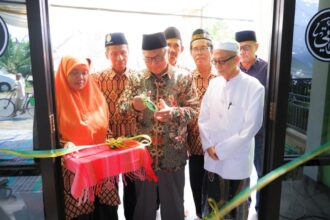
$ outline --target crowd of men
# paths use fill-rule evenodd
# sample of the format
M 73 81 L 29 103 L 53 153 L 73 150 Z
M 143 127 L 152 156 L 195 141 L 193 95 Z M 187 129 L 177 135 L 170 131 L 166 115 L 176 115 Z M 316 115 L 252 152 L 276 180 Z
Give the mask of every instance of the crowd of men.
M 147 147 L 153 162 L 153 168 L 158 178 L 158 182 L 140 181 L 130 181 L 129 177 L 125 178 L 123 201 L 125 218 L 139 220 L 155 220 L 158 208 L 162 220 L 185 219 L 184 195 L 185 179 L 185 166 L 189 160 L 190 185 L 193 196 L 197 218 L 201 219 L 212 211 L 207 198 L 213 198 L 220 204 L 224 204 L 250 184 L 250 178 L 254 165 L 258 173 L 258 177 L 262 176 L 262 167 L 264 147 L 264 128 L 263 123 L 265 88 L 267 77 L 267 63 L 256 55 L 259 45 L 254 31 L 248 30 L 237 32 L 235 38 L 214 43 L 208 31 L 204 29 L 197 29 L 192 32 L 189 51 L 196 67 L 190 70 L 180 56 L 184 50 L 180 32 L 176 27 L 170 27 L 163 31 L 143 35 L 141 48 L 146 69 L 139 71 L 130 69 L 127 65 L 129 57 L 129 45 L 124 33 L 108 33 L 105 38 L 105 55 L 109 62 L 109 68 L 96 73 L 91 73 L 91 79 L 95 82 L 105 98 L 109 112 L 108 135 L 115 138 L 122 136 L 132 136 L 145 133 L 151 137 L 153 143 Z M 226 216 L 226 219 L 248 219 L 249 201 L 246 201 Z M 157 106 L 156 112 L 152 112 L 144 103 L 145 95 Z M 111 219 L 118 219 L 117 212 L 118 202 L 111 205 Z M 259 194 L 257 195 L 256 210 L 258 210 Z

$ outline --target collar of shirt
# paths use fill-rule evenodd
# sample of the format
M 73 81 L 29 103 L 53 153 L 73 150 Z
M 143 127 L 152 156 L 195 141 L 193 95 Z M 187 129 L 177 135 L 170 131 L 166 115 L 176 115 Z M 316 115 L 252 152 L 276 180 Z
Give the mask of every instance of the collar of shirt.
M 221 75 L 221 77 L 224 81 L 225 87 L 230 87 L 235 85 L 242 77 L 243 72 L 241 71 L 239 71 L 239 73 L 228 81 L 223 77 Z
M 195 69 L 192 73 L 193 77 L 196 78 L 203 78 L 198 70 L 199 69 Z M 210 77 L 217 76 L 216 71 L 214 67 L 212 67 L 210 72 L 207 78 L 209 79 Z
M 128 77 L 129 73 L 130 72 L 128 68 L 126 68 L 125 72 L 121 74 L 120 73 L 116 73 L 112 68 L 111 71 L 109 74 L 109 76 L 111 80 L 117 75 L 126 75 L 124 76 Z
M 247 73 L 248 72 L 252 69 L 253 69 L 256 64 L 260 62 L 260 58 L 256 55 L 256 58 L 254 62 L 250 67 L 249 69 L 245 69 L 243 65 L 242 64 L 241 62 L 240 64 L 240 68 L 243 72 Z
M 173 77 L 174 73 L 174 69 L 172 68 L 175 68 L 171 65 L 168 65 L 168 70 L 164 73 L 161 75 L 161 78 L 169 77 L 167 78 L 171 79 Z M 153 77 L 158 78 L 160 77 L 155 77 L 157 76 L 156 75 L 152 73 L 148 70 L 146 70 L 145 74 L 145 78 L 147 79 L 151 77 L 151 76 L 155 76 Z

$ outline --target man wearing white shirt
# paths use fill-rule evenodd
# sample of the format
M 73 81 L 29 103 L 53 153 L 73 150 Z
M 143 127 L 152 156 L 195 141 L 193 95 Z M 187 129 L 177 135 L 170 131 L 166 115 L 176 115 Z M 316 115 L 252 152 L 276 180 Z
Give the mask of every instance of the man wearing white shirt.
M 207 172 L 204 177 L 203 192 L 203 216 L 208 215 L 211 211 L 207 201 L 208 198 L 212 198 L 221 203 L 227 202 L 245 188 L 249 186 L 249 178 L 252 172 L 254 153 L 254 137 L 262 125 L 263 116 L 264 96 L 265 90 L 261 83 L 256 79 L 240 71 L 239 66 L 240 59 L 239 54 L 239 44 L 235 41 L 226 41 L 221 43 L 214 49 L 212 62 L 215 66 L 220 76 L 211 80 L 202 101 L 199 119 L 199 127 L 203 149 L 205 153 L 205 162 L 204 167 Z M 225 219 L 247 219 L 249 206 L 248 201 L 246 201 L 231 212 Z
M 24 78 L 23 78 L 21 73 L 17 73 L 16 76 L 16 80 L 15 84 L 16 94 L 15 106 L 16 106 L 14 113 L 10 116 L 15 117 L 17 115 L 17 111 L 22 111 L 22 115 L 23 114 L 25 110 L 23 110 L 23 104 L 25 97 L 25 83 Z

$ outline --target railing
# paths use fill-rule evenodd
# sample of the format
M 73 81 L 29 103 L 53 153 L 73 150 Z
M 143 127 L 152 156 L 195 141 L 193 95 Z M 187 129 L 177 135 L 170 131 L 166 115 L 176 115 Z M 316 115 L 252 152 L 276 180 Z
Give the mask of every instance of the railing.
M 311 83 L 311 78 L 301 78 L 297 79 L 292 79 L 290 83 L 290 86 L 288 102 L 288 115 L 287 126 L 295 130 L 304 134 L 306 134 L 307 130 L 308 117 L 309 111 L 310 99 Z

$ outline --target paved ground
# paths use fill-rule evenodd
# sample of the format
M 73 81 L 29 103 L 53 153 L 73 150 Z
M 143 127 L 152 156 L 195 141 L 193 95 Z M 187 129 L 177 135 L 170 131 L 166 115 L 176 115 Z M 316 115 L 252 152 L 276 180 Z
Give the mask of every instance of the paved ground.
M 21 115 L 19 111 L 16 117 L 0 117 L 0 133 L 2 129 L 7 130 L 32 130 L 33 121 L 33 117 L 26 113 Z M 0 98 L 3 98 L 8 96 L 10 94 L 6 93 L 0 93 Z M 1 132 L 0 134 L 0 141 L 1 139 Z
M 0 133 L 1 131 L 2 130 L 32 130 L 33 122 L 33 118 L 29 115 L 26 113 L 21 115 L 19 114 L 15 117 L 0 117 Z M 1 134 L 0 136 L 1 138 Z

